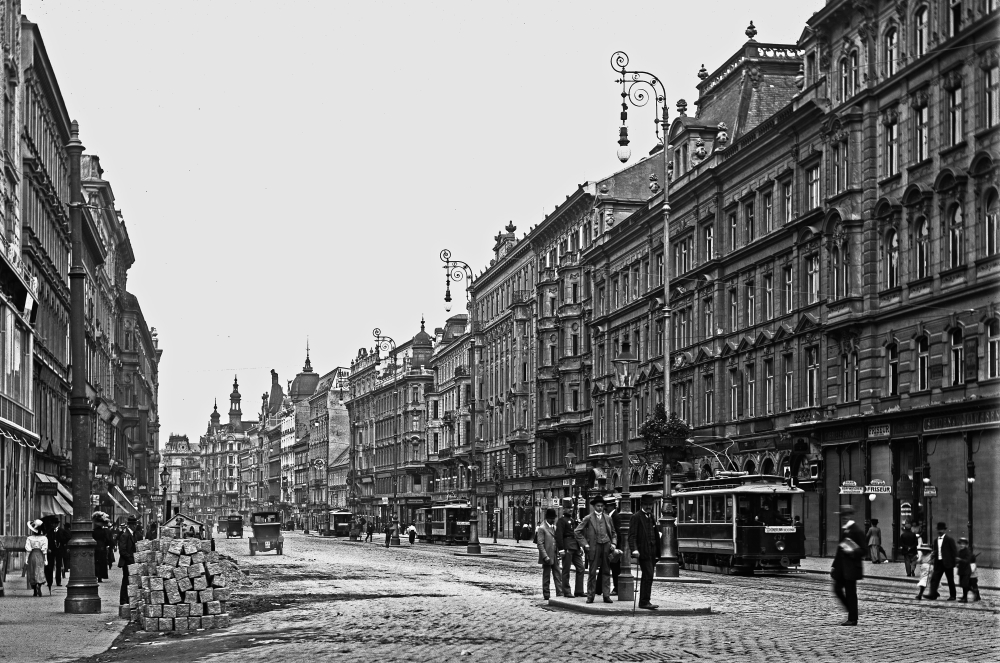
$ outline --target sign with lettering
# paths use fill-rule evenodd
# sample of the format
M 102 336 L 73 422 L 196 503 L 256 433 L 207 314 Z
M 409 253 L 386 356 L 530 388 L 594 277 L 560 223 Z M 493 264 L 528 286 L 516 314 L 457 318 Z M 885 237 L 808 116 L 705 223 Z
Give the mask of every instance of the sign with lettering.
M 993 409 L 927 418 L 924 419 L 924 431 L 929 432 L 950 429 L 987 426 L 1000 423 L 1000 409 Z
M 872 438 L 876 439 L 881 438 L 888 438 L 890 435 L 890 424 L 881 424 L 881 425 L 868 426 L 868 438 Z
M 912 515 L 912 505 L 908 502 L 902 502 L 900 505 L 900 517 L 904 522 L 909 520 Z
M 865 494 L 891 494 L 891 487 L 885 484 L 885 480 L 873 479 L 870 484 L 865 486 Z
M 923 489 L 923 497 L 937 497 L 937 490 L 936 486 L 930 485 L 925 485 Z
M 856 481 L 848 480 L 841 483 L 839 494 L 854 495 L 859 495 L 864 494 L 864 489 L 856 484 Z
M 843 428 L 825 432 L 823 437 L 824 441 L 829 442 L 848 440 L 858 440 L 863 439 L 866 430 L 860 426 L 850 426 L 852 427 Z
M 797 529 L 793 526 L 765 526 L 764 530 L 766 534 L 767 533 L 795 533 Z

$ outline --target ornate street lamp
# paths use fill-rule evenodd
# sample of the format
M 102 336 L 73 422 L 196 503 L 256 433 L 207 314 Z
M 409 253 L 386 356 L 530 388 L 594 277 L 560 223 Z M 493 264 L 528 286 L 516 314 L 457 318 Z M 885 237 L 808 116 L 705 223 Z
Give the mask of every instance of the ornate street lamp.
M 170 474 L 165 461 L 160 473 L 161 485 L 163 496 L 161 526 L 165 525 L 171 514 L 167 513 L 167 494 L 170 481 Z
M 646 450 L 661 453 L 661 469 L 663 476 L 663 499 L 659 524 L 661 528 L 660 558 L 655 567 L 655 577 L 679 577 L 679 570 L 677 555 L 676 522 L 676 510 L 672 495 L 672 468 L 674 463 L 683 460 L 686 453 L 686 443 L 689 443 L 690 427 L 674 413 L 667 419 L 663 403 L 657 405 L 655 415 L 642 425 L 640 430 L 646 441 Z
M 621 466 L 622 482 L 619 514 L 621 522 L 619 528 L 619 545 L 624 553 L 621 560 L 618 581 L 618 600 L 628 602 L 634 599 L 634 580 L 631 573 L 630 562 L 630 552 L 628 548 L 629 527 L 631 514 L 630 501 L 629 420 L 633 388 L 635 383 L 638 361 L 637 356 L 631 352 L 629 342 L 624 340 L 618 355 L 612 360 L 618 388 L 618 399 L 621 405 L 623 425 L 623 435 L 621 445 Z
M 465 262 L 452 259 L 450 250 L 444 248 L 439 255 L 446 273 L 445 310 L 450 312 L 452 299 L 450 288 L 450 283 L 465 280 L 471 333 L 469 360 L 472 395 L 470 405 L 471 441 L 470 439 L 470 465 L 475 466 L 477 453 L 477 419 L 477 375 L 478 371 L 477 352 L 478 325 L 476 321 L 476 305 L 474 293 L 472 289 L 473 275 L 471 267 Z M 482 553 L 478 532 L 478 521 L 477 476 L 474 470 L 471 475 L 471 486 L 469 539 L 467 547 L 467 554 L 477 555 Z

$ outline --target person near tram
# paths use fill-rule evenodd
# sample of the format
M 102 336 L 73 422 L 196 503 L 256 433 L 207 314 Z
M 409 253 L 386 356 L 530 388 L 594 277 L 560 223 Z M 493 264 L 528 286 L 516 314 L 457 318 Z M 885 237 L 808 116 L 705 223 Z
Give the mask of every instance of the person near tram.
M 834 590 L 837 597 L 844 605 L 848 612 L 847 619 L 840 626 L 856 626 L 859 618 L 858 610 L 857 581 L 863 578 L 863 559 L 867 543 L 865 531 L 854 519 L 855 511 L 853 506 L 846 504 L 840 507 L 840 516 L 842 525 L 840 539 L 832 566 L 831 575 L 834 581 Z
M 574 531 L 577 541 L 584 549 L 590 568 L 588 576 L 587 603 L 593 603 L 599 583 L 604 602 L 611 603 L 610 554 L 617 545 L 617 537 L 611 520 L 604 512 L 605 503 L 603 497 L 598 495 L 591 500 L 593 512 L 582 519 Z
M 556 532 L 556 512 L 554 508 L 546 508 L 544 521 L 536 528 L 535 537 L 539 554 L 539 562 L 542 566 L 542 588 L 543 598 L 547 600 L 550 596 L 549 582 L 551 577 L 555 588 L 557 597 L 563 595 L 562 576 L 560 569 L 560 561 L 557 553 Z
M 640 501 L 640 511 L 631 516 L 629 524 L 629 547 L 632 557 L 637 559 L 641 574 L 639 597 L 639 608 L 651 610 L 655 610 L 659 607 L 651 602 L 651 591 L 653 583 L 655 564 L 659 556 L 659 548 L 662 531 L 652 514 L 655 497 L 651 494 L 643 494 Z
M 563 595 L 567 598 L 579 597 L 585 593 L 584 585 L 585 571 L 583 550 L 574 534 L 576 523 L 572 517 L 574 511 L 572 507 L 564 507 L 562 516 L 558 520 L 556 526 L 556 539 L 557 555 L 561 555 L 561 579 Z M 570 590 L 570 569 L 575 567 L 575 591 Z

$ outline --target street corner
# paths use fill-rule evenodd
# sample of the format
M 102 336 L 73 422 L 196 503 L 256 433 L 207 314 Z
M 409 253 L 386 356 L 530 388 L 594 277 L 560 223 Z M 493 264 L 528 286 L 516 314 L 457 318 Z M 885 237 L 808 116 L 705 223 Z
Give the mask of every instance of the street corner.
M 712 580 L 705 578 L 681 577 L 654 577 L 653 581 L 671 584 L 712 584 Z
M 552 609 L 577 612 L 596 615 L 621 615 L 651 617 L 670 617 L 708 615 L 712 614 L 712 607 L 701 604 L 692 604 L 674 601 L 663 602 L 657 603 L 657 610 L 641 609 L 632 602 L 614 601 L 610 603 L 595 599 L 594 603 L 587 603 L 583 597 L 572 598 L 559 597 L 547 599 L 547 607 Z

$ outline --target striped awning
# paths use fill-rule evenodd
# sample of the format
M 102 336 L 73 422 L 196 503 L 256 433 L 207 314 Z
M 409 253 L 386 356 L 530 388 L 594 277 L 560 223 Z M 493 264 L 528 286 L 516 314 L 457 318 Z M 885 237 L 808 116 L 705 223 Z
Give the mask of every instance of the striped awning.
M 135 506 L 123 492 L 119 486 L 115 485 L 114 488 L 118 494 L 120 498 L 128 507 L 128 508 L 133 514 L 138 515 L 137 510 Z
M 40 483 L 47 483 L 56 485 L 56 493 L 53 495 L 44 495 L 40 496 L 40 508 L 43 515 L 62 515 L 73 516 L 73 510 L 72 503 L 73 501 L 72 494 L 63 484 L 58 478 L 48 474 L 36 472 L 36 481 Z

